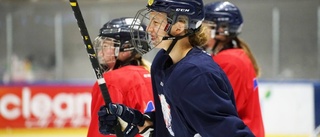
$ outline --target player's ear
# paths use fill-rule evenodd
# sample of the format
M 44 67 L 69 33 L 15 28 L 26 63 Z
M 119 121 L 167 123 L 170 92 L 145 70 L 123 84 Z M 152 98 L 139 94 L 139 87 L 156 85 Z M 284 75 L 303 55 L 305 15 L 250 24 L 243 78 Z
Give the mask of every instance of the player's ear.
M 172 27 L 172 34 L 176 35 L 181 34 L 184 32 L 185 32 L 185 23 L 181 22 L 176 22 Z

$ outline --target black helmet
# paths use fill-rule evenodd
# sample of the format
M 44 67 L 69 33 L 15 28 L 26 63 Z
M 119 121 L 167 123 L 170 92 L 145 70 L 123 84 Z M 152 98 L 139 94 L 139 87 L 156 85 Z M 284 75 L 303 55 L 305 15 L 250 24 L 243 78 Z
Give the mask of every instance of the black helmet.
M 148 0 L 148 3 L 145 9 L 142 9 L 137 12 L 135 17 L 135 21 L 139 19 L 144 22 L 148 22 L 149 26 L 154 22 L 160 25 L 155 26 L 165 26 L 164 29 L 168 34 L 170 36 L 159 36 L 163 38 L 161 38 L 156 41 L 150 39 L 148 44 L 152 47 L 156 47 L 163 40 L 171 40 L 176 41 L 171 43 L 170 48 L 168 48 L 167 53 L 170 53 L 170 51 L 174 45 L 174 43 L 178 40 L 185 37 L 192 35 L 199 31 L 203 20 L 205 15 L 204 16 L 203 1 L 201 0 Z M 186 34 L 183 36 L 174 36 L 170 34 L 171 29 L 172 25 L 178 22 L 185 22 L 186 26 Z M 166 19 L 161 20 L 157 21 L 152 21 L 158 18 L 156 17 L 152 17 L 152 12 L 159 12 L 158 16 L 162 16 L 161 13 L 166 13 Z M 156 28 L 159 30 L 155 30 L 157 36 L 160 28 Z M 137 45 L 141 45 L 139 42 Z M 141 51 L 143 53 L 147 53 L 142 51 Z
M 238 35 L 242 32 L 241 31 L 243 24 L 243 19 L 240 11 L 238 7 L 235 5 L 229 2 L 222 2 L 218 1 L 220 2 L 215 2 L 207 4 L 204 6 L 205 10 L 205 21 L 210 21 L 216 23 L 217 25 L 216 29 L 223 25 L 225 25 L 229 28 L 225 31 L 226 34 L 224 35 L 228 35 L 233 37 Z
M 137 47 L 132 44 L 136 40 L 133 40 L 131 34 L 130 30 L 132 30 L 133 29 L 129 27 L 132 25 L 133 18 L 129 17 L 124 17 L 120 18 L 117 18 L 110 21 L 109 21 L 103 25 L 99 32 L 98 36 L 95 40 L 93 44 L 97 55 L 98 60 L 102 68 L 102 69 L 107 70 L 111 68 L 115 69 L 119 67 L 127 64 L 136 57 L 137 54 L 139 54 Z M 141 39 L 146 42 L 142 42 L 139 47 L 144 50 L 149 51 L 150 49 L 146 41 L 147 35 L 145 35 L 144 31 L 146 28 L 146 26 L 142 24 L 137 24 L 137 25 L 139 29 L 135 29 L 136 33 L 134 33 L 134 37 Z M 126 51 L 132 51 L 131 57 L 130 57 L 125 60 L 119 60 L 118 58 L 119 52 L 123 52 Z M 113 63 L 117 63 L 116 64 L 115 66 L 109 66 L 113 64 Z M 110 49 L 108 50 L 103 50 L 101 49 Z M 108 57 L 107 59 L 104 57 Z M 99 52 L 102 51 L 104 52 Z
M 130 27 L 132 24 L 133 18 L 131 17 L 124 17 L 120 18 L 114 19 L 104 24 L 102 28 L 100 29 L 99 36 L 101 37 L 105 37 L 112 38 L 119 41 L 120 43 L 120 52 L 123 51 L 133 50 L 134 48 L 131 43 L 132 43 L 131 39 L 132 39 L 130 32 Z M 135 29 L 136 33 L 134 33 L 133 37 L 143 39 L 147 39 L 147 36 L 145 32 L 144 32 L 146 28 L 146 25 L 142 24 L 138 24 L 137 28 L 139 28 L 140 29 Z M 148 44 L 142 44 L 144 45 L 140 47 L 144 50 L 145 50 L 149 51 L 150 47 L 149 49 Z
M 148 3 L 147 8 L 159 12 L 163 12 L 173 16 L 173 17 L 177 17 L 180 15 L 184 15 L 188 17 L 189 18 L 188 23 L 188 29 L 196 29 L 200 26 L 202 21 L 203 21 L 205 14 L 204 16 L 203 1 L 201 0 L 149 0 Z M 174 18 L 171 20 L 173 20 L 172 24 L 176 23 L 178 21 Z

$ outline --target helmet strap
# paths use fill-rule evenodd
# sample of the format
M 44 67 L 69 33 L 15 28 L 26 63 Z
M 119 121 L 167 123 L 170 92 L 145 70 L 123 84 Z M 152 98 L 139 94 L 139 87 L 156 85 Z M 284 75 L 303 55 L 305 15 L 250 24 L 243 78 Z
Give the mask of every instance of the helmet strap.
M 175 45 L 177 41 L 181 39 L 189 36 L 193 34 L 194 34 L 200 30 L 201 26 L 197 27 L 199 28 L 193 29 L 189 29 L 185 35 L 181 36 L 174 36 L 169 33 L 169 37 L 163 37 L 162 41 L 163 40 L 173 40 L 166 52 L 167 55 L 169 55 L 169 54 Z
M 166 54 L 168 54 L 169 56 L 169 54 L 175 45 L 177 41 L 183 38 L 191 35 L 191 33 L 188 33 L 182 36 L 173 36 L 170 34 L 169 33 L 169 37 L 163 37 L 162 41 L 163 40 L 172 40 L 172 41 L 169 47 L 166 52 Z

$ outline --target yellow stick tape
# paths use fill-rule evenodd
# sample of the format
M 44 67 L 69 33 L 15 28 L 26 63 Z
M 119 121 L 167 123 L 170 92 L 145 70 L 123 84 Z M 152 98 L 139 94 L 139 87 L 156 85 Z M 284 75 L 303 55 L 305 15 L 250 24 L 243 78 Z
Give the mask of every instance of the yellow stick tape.
M 71 7 L 72 6 L 76 6 L 78 4 L 75 2 L 70 2 Z

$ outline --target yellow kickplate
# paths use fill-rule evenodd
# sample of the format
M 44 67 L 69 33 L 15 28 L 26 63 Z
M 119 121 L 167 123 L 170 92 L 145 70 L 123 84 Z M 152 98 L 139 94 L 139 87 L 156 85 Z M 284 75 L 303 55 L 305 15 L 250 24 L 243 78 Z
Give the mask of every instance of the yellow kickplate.
M 16 129 L 8 128 L 6 129 L 0 129 L 0 137 L 86 137 L 87 133 L 87 128 L 43 128 L 45 129 L 39 128 L 29 128 L 31 129 L 26 128 Z

